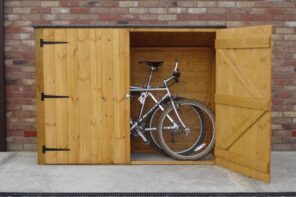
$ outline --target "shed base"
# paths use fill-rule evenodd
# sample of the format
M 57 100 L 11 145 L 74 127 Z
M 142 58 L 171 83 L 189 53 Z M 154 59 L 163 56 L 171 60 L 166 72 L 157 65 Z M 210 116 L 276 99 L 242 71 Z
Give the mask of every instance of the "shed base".
M 195 161 L 178 161 L 171 158 L 162 154 L 155 152 L 151 153 L 132 153 L 131 156 L 131 164 L 138 165 L 152 165 L 150 164 L 157 165 L 208 165 L 215 164 L 215 161 L 213 155 L 211 154 L 208 155 L 201 160 Z

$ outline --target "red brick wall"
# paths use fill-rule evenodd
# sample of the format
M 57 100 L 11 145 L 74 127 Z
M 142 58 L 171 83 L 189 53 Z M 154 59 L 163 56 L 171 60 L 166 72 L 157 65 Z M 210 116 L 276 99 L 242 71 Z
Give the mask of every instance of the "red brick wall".
M 32 24 L 116 24 L 120 23 L 141 24 L 178 24 L 225 25 L 233 27 L 262 24 L 274 24 L 273 76 L 273 117 L 272 124 L 273 134 L 272 141 L 274 150 L 296 150 L 296 0 L 291 0 L 223 1 L 208 1 L 146 0 L 132 1 L 100 0 L 19 0 L 5 0 L 5 22 L 6 78 L 8 145 L 8 150 L 35 150 L 36 136 L 35 128 L 36 114 L 34 95 L 35 81 L 33 28 Z

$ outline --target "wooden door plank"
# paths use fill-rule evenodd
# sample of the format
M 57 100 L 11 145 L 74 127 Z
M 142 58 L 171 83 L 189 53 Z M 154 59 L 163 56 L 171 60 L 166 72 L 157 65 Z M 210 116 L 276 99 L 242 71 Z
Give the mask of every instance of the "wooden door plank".
M 126 116 L 126 104 L 127 100 L 126 95 L 128 93 L 126 90 L 126 77 L 124 74 L 126 70 L 125 55 L 126 55 L 125 51 L 126 47 L 125 48 L 126 43 L 125 38 L 126 36 L 124 30 L 115 29 L 113 32 L 113 86 L 114 108 L 114 129 L 112 138 L 113 140 L 113 163 L 125 163 L 129 162 L 128 158 L 129 152 L 129 147 L 126 142 L 127 138 L 129 137 L 129 133 L 126 119 L 125 114 Z
M 130 80 L 131 82 L 130 73 L 130 35 L 129 31 L 125 29 L 126 30 L 122 30 L 122 35 L 121 39 L 123 43 L 122 43 L 121 47 L 123 51 L 122 52 L 124 55 L 123 60 L 124 58 L 124 73 L 123 71 L 124 79 L 124 85 L 125 93 L 129 93 L 130 89 Z M 130 141 L 130 122 L 129 124 L 130 118 L 130 101 L 131 100 L 127 99 L 125 101 L 124 110 L 123 114 L 125 119 L 124 125 L 125 131 L 125 148 L 126 146 L 125 153 L 125 161 L 126 163 L 130 163 L 131 146 Z
M 54 55 L 55 63 L 55 71 L 56 91 L 56 95 L 68 95 L 67 86 L 67 60 L 66 56 L 67 56 L 66 44 L 58 44 L 54 45 L 55 49 L 55 57 Z M 56 134 L 57 142 L 57 148 L 68 148 L 68 116 L 67 118 L 68 113 L 67 109 L 68 99 L 56 99 L 56 128 L 57 136 Z M 57 151 L 57 163 L 68 163 L 68 151 Z M 55 29 L 55 41 L 66 41 L 66 30 L 61 28 L 62 29 Z
M 69 97 L 68 102 L 68 120 L 69 150 L 70 148 L 69 157 L 69 163 L 79 163 L 79 153 L 80 141 L 79 118 L 79 103 L 78 105 L 79 99 L 79 91 L 78 87 L 79 77 L 78 55 L 77 51 L 78 51 L 78 29 L 67 29 L 67 42 L 68 40 L 67 49 L 67 67 L 68 75 L 67 77 L 68 81 L 67 86 L 68 84 L 68 93 Z
M 90 127 L 90 107 L 91 109 L 90 102 L 90 48 L 90 44 L 89 29 L 78 29 L 78 52 L 79 74 L 79 120 L 80 140 L 80 144 L 79 163 L 90 163 L 90 152 L 91 148 L 90 146 L 91 142 L 90 138 L 91 134 Z
M 45 156 L 42 152 L 42 146 L 45 145 L 45 134 L 44 107 L 44 103 L 41 99 L 40 95 L 44 90 L 44 86 L 43 55 L 43 49 L 37 44 L 35 47 L 35 56 L 36 76 L 36 96 L 37 116 L 37 130 L 38 150 L 38 164 L 45 164 Z M 40 43 L 39 42 L 41 41 L 39 40 L 43 38 L 43 29 L 36 29 L 35 32 L 35 43 Z
M 102 89 L 102 58 L 104 50 L 102 47 L 102 33 L 101 31 L 97 29 L 95 33 L 96 39 L 95 48 L 96 46 L 96 85 L 95 83 L 96 91 L 96 95 L 95 102 L 94 100 L 97 109 L 96 112 L 96 123 L 95 127 L 96 131 L 95 135 L 97 152 L 97 162 L 101 164 L 103 163 L 103 147 L 104 141 L 103 136 L 103 132 L 105 132 L 103 128 L 103 112 L 102 107 L 103 109 Z
M 245 108 L 252 109 L 254 109 L 266 111 L 270 110 L 270 101 L 267 101 L 263 99 L 257 99 L 246 97 L 236 96 L 230 95 L 226 95 L 218 94 L 220 95 L 215 95 L 215 103 L 217 104 L 228 105 Z
M 238 38 L 232 39 L 234 38 L 226 39 L 220 39 L 215 41 L 215 48 L 218 49 L 231 49 L 238 48 L 236 49 L 251 48 L 269 48 L 271 45 L 271 38 L 269 37 L 256 37 L 254 38 Z
M 43 47 L 44 53 L 43 52 L 44 68 L 44 93 L 49 94 L 56 95 L 55 68 L 55 47 L 50 45 L 46 45 Z M 57 144 L 56 115 L 56 103 L 55 99 L 48 99 L 44 100 L 45 124 L 45 144 L 47 147 L 56 148 Z M 48 164 L 57 164 L 57 154 L 54 150 L 50 152 L 45 152 L 46 156 L 45 162 Z M 45 40 L 54 41 L 55 35 L 54 29 L 44 29 L 43 33 L 43 37 Z
M 101 54 L 102 60 L 102 113 L 103 139 L 102 143 L 103 147 L 103 163 L 107 164 L 112 162 L 113 155 L 112 146 L 112 133 L 114 128 L 113 113 L 113 75 L 113 38 L 112 29 L 101 29 L 102 37 L 102 48 L 105 51 L 101 51 L 102 55 Z
M 90 74 L 91 96 L 91 163 L 101 163 L 102 161 L 101 153 L 100 136 L 102 130 L 101 125 L 102 124 L 101 117 L 101 82 L 101 63 L 100 65 L 101 60 L 96 56 L 101 55 L 97 52 L 101 51 L 100 40 L 97 41 L 96 29 L 90 29 Z

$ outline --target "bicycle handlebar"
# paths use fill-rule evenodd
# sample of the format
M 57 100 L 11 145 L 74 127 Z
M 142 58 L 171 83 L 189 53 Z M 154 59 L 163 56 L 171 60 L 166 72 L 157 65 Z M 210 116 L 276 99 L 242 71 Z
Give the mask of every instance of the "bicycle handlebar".
M 179 82 L 179 78 L 181 74 L 179 71 L 178 66 L 178 60 L 176 60 L 175 68 L 174 68 L 172 76 L 167 79 L 164 80 L 164 82 L 165 86 L 171 87 L 169 86 L 173 85 L 175 82 Z M 175 81 L 170 81 L 173 80 Z

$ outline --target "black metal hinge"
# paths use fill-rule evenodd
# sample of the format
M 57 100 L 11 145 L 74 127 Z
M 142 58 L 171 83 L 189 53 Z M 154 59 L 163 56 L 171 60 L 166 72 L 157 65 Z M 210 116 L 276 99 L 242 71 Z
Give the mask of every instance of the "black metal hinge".
M 63 41 L 46 41 L 42 39 L 40 39 L 40 47 L 42 47 L 47 44 L 66 44 L 69 42 Z
M 66 148 L 47 148 L 44 144 L 42 147 L 42 153 L 44 154 L 48 151 L 70 151 L 70 149 Z
M 55 95 L 45 95 L 43 91 L 41 94 L 41 100 L 44 101 L 44 99 L 53 98 L 69 98 L 69 96 L 65 96 Z

